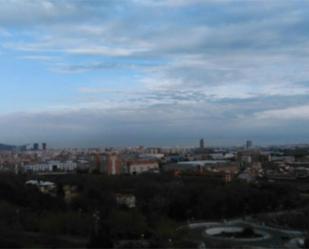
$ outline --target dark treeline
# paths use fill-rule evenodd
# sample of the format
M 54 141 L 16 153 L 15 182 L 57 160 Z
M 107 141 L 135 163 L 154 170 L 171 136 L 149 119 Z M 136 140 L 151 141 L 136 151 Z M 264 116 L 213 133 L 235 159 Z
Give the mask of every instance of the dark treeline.
M 14 231 L 21 236 L 30 233 L 42 235 L 67 237 L 72 236 L 83 239 L 88 247 L 112 247 L 120 241 L 145 240 L 152 247 L 165 247 L 171 240 L 175 241 L 175 228 L 189 220 L 215 220 L 286 209 L 291 209 L 300 204 L 299 195 L 292 185 L 274 184 L 267 183 L 261 184 L 249 184 L 237 181 L 227 184 L 218 179 L 201 176 L 174 177 L 165 175 L 119 176 L 111 177 L 99 175 L 75 175 L 44 177 L 39 179 L 52 181 L 57 184 L 57 197 L 40 193 L 36 187 L 24 185 L 28 177 L 12 175 L 0 175 L 0 230 Z M 118 205 L 114 196 L 118 193 L 130 193 L 136 197 L 136 208 L 131 209 Z M 77 186 L 79 194 L 69 203 L 65 202 L 63 189 L 65 185 Z M 13 247 L 25 245 L 17 243 L 25 243 L 29 246 L 43 246 L 44 242 L 32 243 L 14 239 Z M 9 241 L 2 242 L 0 237 L 0 241 L 6 248 L 10 246 Z M 69 243 L 68 247 L 75 246 Z

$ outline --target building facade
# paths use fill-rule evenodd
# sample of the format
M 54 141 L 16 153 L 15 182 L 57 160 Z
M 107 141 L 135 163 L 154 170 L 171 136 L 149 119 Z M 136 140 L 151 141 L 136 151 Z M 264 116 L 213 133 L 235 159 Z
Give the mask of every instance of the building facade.
M 133 175 L 148 172 L 159 173 L 159 165 L 157 161 L 145 160 L 135 160 L 133 161 L 129 161 L 127 164 L 127 169 L 128 173 Z

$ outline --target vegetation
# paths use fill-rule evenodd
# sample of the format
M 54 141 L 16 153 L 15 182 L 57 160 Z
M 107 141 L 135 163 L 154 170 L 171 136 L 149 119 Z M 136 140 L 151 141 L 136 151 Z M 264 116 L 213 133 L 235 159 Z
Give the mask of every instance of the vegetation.
M 299 203 L 299 197 L 297 191 L 289 185 L 276 185 L 267 183 L 259 185 L 249 184 L 237 181 L 227 184 L 218 179 L 201 176 L 174 177 L 165 175 L 121 176 L 113 177 L 98 175 L 74 175 L 42 177 L 41 180 L 47 180 L 55 182 L 58 186 L 57 197 L 42 193 L 35 187 L 25 185 L 26 177 L 13 175 L 0 175 L 0 228 L 12 231 L 21 238 L 12 240 L 15 248 L 19 242 L 19 246 L 40 247 L 45 243 L 51 243 L 50 246 L 55 246 L 53 241 L 66 241 L 69 247 L 81 246 L 108 248 L 113 246 L 117 243 L 118 247 L 131 244 L 135 247 L 166 247 L 177 242 L 175 231 L 178 226 L 189 220 L 206 220 L 223 219 L 240 216 L 296 207 Z M 136 197 L 136 208 L 131 209 L 116 204 L 115 193 L 130 193 Z M 64 185 L 76 186 L 78 193 L 70 202 L 65 202 Z M 2 241 L 0 236 L 0 245 L 8 246 L 10 241 Z M 36 239 L 29 240 L 29 236 L 36 236 Z M 53 236 L 53 240 L 49 239 L 43 240 L 49 236 Z

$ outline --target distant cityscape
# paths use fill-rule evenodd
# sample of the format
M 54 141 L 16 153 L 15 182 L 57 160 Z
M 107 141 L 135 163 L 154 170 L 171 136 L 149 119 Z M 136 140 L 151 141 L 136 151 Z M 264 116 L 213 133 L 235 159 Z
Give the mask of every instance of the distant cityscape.
M 190 174 L 195 175 L 215 175 L 223 178 L 227 181 L 231 181 L 236 178 L 243 179 L 249 182 L 253 182 L 260 179 L 269 180 L 296 180 L 299 178 L 309 177 L 309 152 L 300 157 L 296 152 L 309 150 L 309 146 L 305 145 L 257 146 L 250 140 L 245 141 L 243 146 L 225 147 L 224 148 L 207 146 L 206 142 L 202 137 L 195 148 L 170 148 L 150 147 L 136 146 L 138 147 L 116 148 L 111 147 L 99 149 L 52 149 L 44 142 L 18 146 L 0 145 L 0 171 L 5 172 L 11 172 L 17 174 L 38 174 L 42 175 L 88 173 L 96 173 L 110 175 L 132 175 L 145 173 L 149 172 L 159 174 L 162 172 L 168 172 L 174 175 Z
M 0 86 L 0 248 L 104 248 L 127 249 L 131 248 L 202 249 L 309 249 L 309 131 L 307 124 L 309 117 L 309 1 L 301 0 L 26 0 L 0 0 Z

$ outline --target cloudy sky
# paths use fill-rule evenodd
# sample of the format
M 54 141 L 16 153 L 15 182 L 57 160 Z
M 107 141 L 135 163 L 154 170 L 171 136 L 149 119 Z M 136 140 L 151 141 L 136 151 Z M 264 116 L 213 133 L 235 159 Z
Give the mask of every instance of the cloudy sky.
M 210 145 L 242 144 L 248 138 L 259 144 L 309 143 L 309 1 L 296 0 L 153 0 L 0 0 L 0 87 L 0 143 L 20 144 L 45 141 L 56 147 L 70 146 L 79 147 L 113 145 L 192 145 L 203 136 Z

